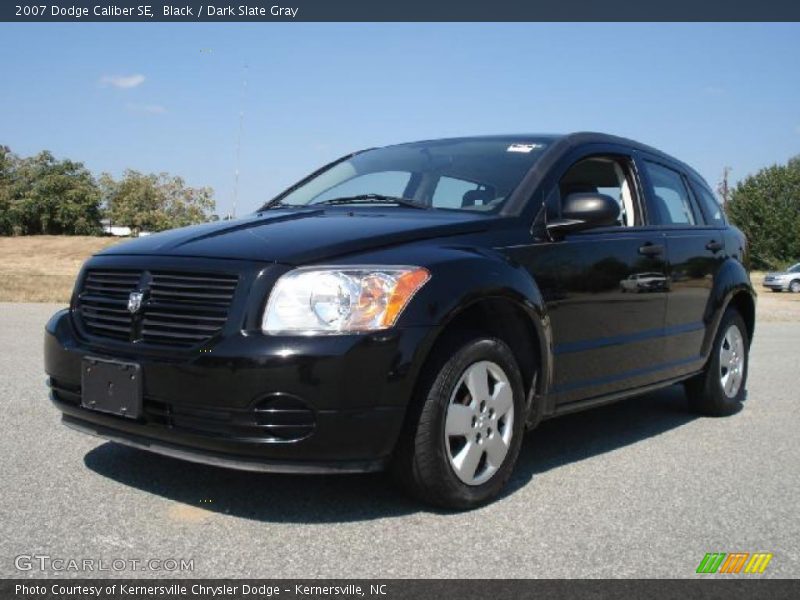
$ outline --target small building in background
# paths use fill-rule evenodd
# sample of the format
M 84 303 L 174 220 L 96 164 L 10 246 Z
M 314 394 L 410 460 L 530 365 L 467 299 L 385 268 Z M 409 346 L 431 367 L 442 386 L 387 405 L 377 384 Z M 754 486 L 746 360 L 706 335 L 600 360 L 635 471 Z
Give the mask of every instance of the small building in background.
M 130 227 L 124 226 L 113 225 L 109 219 L 102 219 L 100 222 L 104 234 L 119 237 L 129 237 L 133 234 Z M 137 236 L 145 236 L 150 235 L 151 232 L 143 231 L 139 231 Z

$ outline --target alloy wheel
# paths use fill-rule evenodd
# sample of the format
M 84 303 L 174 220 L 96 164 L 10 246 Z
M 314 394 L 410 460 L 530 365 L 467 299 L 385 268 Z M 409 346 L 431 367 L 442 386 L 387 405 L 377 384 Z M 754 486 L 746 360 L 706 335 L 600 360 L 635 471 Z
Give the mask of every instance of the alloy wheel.
M 746 355 L 743 335 L 736 324 L 731 324 L 725 333 L 720 348 L 720 380 L 724 394 L 729 398 L 734 398 L 738 393 L 743 380 L 744 374 Z
M 490 361 L 480 361 L 469 366 L 461 376 L 451 396 L 447 409 L 445 424 L 445 443 L 450 464 L 457 477 L 465 484 L 475 486 L 487 482 L 501 466 L 509 451 L 513 430 L 514 408 L 512 388 L 507 375 L 499 365 Z

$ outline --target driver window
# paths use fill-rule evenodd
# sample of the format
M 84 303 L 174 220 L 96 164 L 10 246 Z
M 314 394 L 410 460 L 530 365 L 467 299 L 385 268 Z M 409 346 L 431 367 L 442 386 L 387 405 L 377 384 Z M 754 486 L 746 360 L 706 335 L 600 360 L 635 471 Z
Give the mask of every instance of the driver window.
M 596 156 L 580 160 L 571 166 L 561 179 L 558 187 L 561 200 L 573 193 L 598 193 L 610 196 L 620 203 L 620 218 L 617 224 L 621 226 L 633 226 L 642 223 L 637 213 L 634 188 L 629 163 L 623 160 L 610 157 Z

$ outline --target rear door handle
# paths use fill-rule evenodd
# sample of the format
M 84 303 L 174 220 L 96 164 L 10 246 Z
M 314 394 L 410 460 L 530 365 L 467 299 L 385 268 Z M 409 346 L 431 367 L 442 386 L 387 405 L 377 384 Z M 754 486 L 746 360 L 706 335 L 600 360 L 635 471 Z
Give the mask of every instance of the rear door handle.
M 722 243 L 715 240 L 712 240 L 705 245 L 706 249 L 713 252 L 717 252 L 721 250 L 723 248 L 723 244 Z
M 664 246 L 660 244 L 654 244 L 649 242 L 639 247 L 638 252 L 645 256 L 655 256 L 663 254 L 664 250 Z

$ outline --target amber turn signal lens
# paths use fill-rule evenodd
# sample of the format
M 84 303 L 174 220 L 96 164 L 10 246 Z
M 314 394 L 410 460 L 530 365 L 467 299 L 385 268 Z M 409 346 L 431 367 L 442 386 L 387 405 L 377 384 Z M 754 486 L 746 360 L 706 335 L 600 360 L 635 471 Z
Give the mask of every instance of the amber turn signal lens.
M 418 268 L 418 269 L 402 274 L 398 279 L 396 284 L 390 296 L 389 301 L 383 316 L 382 324 L 385 328 L 393 326 L 398 317 L 411 299 L 416 293 L 430 278 L 430 274 L 428 270 L 424 268 Z

